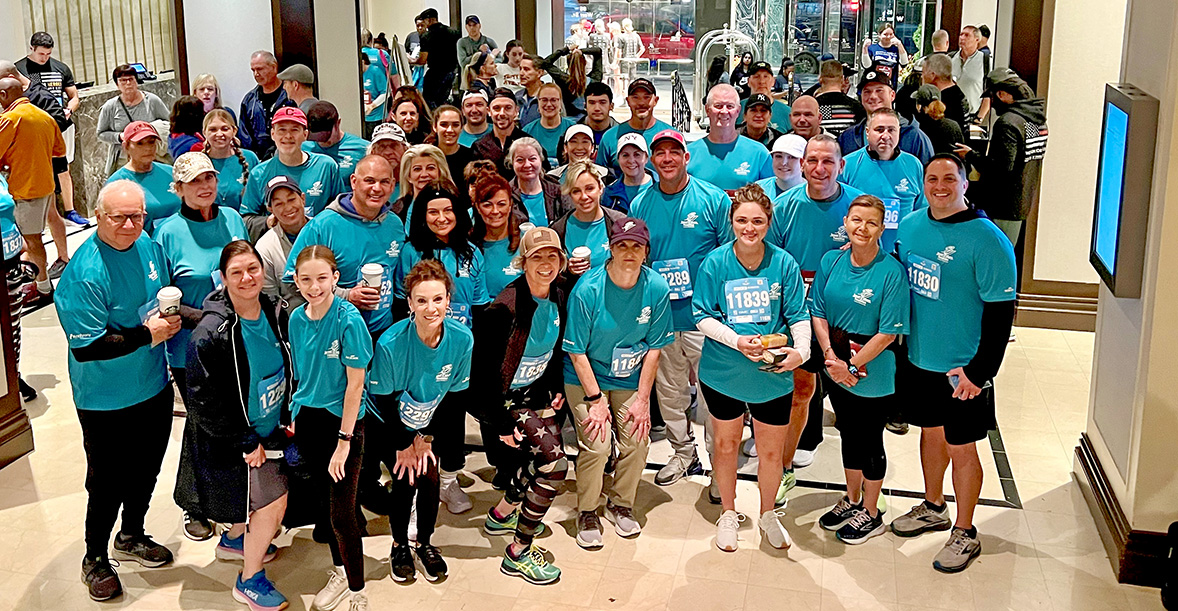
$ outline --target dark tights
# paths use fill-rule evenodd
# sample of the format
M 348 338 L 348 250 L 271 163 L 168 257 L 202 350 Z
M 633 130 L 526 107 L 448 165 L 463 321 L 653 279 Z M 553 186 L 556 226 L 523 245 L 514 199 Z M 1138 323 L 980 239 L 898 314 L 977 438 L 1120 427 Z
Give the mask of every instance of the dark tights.
M 858 396 L 827 378 L 825 382 L 836 416 L 837 425 L 841 438 L 843 468 L 861 471 L 866 480 L 881 481 L 886 473 L 887 462 L 883 442 L 883 433 L 893 396 L 873 398 Z
M 330 522 L 332 535 L 329 545 L 334 566 L 344 566 L 351 592 L 360 591 L 364 586 L 364 559 L 360 528 L 357 517 L 357 493 L 364 450 L 364 420 L 355 422 L 351 446 L 344 468 L 344 478 L 336 483 L 327 471 L 330 461 L 339 441 L 337 433 L 341 427 L 341 419 L 322 408 L 304 407 L 300 410 L 296 423 L 296 436 L 300 438 L 300 448 L 305 454 L 314 478 L 321 482 L 323 496 L 327 498 L 326 514 L 319 523 Z
M 412 506 L 416 497 L 417 521 L 417 542 L 421 545 L 429 545 L 437 520 L 439 505 L 439 474 L 437 464 L 431 461 L 425 473 L 415 476 L 414 483 L 410 485 L 408 476 L 394 477 L 390 483 L 391 497 L 389 520 L 390 526 L 395 543 L 399 546 L 409 545 L 408 528 Z

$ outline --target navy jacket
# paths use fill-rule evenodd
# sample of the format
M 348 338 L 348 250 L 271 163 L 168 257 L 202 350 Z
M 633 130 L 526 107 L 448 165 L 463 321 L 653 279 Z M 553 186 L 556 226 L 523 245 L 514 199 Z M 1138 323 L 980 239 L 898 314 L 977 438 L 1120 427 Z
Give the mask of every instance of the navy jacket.
M 242 101 L 239 116 L 239 130 L 238 137 L 241 141 L 242 147 L 253 151 L 263 160 L 268 159 L 274 146 L 270 133 L 270 122 L 275 112 L 279 109 L 286 106 L 296 106 L 287 96 L 286 92 L 280 88 L 278 98 L 271 108 L 264 107 L 260 97 L 262 86 L 258 85 L 247 93 Z
M 927 135 L 922 132 L 918 126 L 901 116 L 899 149 L 914 155 L 920 160 L 922 165 L 927 165 L 934 153 L 932 144 Z M 864 147 L 866 143 L 865 138 L 865 130 L 866 120 L 854 126 L 843 131 L 837 139 L 844 156 Z

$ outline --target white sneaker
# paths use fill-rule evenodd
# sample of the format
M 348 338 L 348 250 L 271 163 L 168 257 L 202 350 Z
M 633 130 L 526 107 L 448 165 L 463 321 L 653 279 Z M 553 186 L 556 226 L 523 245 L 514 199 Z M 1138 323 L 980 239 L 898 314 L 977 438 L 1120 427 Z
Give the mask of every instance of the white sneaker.
M 729 510 L 723 512 L 716 524 L 717 528 L 716 540 L 716 544 L 718 548 L 724 551 L 736 551 L 738 546 L 738 530 L 740 522 L 744 521 L 745 517 L 733 510 Z
M 803 450 L 799 448 L 795 452 L 792 464 L 794 468 L 803 468 L 812 464 L 814 459 L 814 451 Z
M 468 495 L 460 487 L 456 479 L 450 481 L 441 487 L 439 494 L 440 501 L 445 504 L 448 511 L 453 514 L 460 514 L 472 509 L 473 504 Z
M 780 521 L 780 515 L 774 510 L 770 510 L 761 515 L 759 522 L 759 527 L 769 544 L 778 549 L 786 549 L 790 548 L 792 544 L 792 540 L 788 532 Z
M 362 592 L 357 592 L 352 595 L 350 605 L 350 611 L 368 611 L 369 609 L 368 598 L 366 592 L 360 591 Z
M 742 451 L 744 455 L 749 457 L 756 458 L 758 454 L 756 449 L 755 438 L 750 437 L 745 443 Z
M 318 611 L 331 611 L 337 607 L 343 600 L 349 591 L 348 585 L 345 573 L 341 570 L 334 568 L 329 573 L 329 579 L 327 583 L 316 595 L 312 603 L 311 608 Z

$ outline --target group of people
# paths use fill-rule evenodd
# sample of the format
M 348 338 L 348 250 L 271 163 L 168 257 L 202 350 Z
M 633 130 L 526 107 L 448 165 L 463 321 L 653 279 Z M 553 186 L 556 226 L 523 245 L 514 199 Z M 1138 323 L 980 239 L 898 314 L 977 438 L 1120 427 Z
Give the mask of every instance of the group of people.
M 216 557 L 243 562 L 232 596 L 256 611 L 285 609 L 287 602 L 265 575 L 279 528 L 314 525 L 313 538 L 329 547 L 334 569 L 313 601 L 315 609 L 366 609 L 362 510 L 390 516 L 392 579 L 443 579 L 448 565 L 432 540 L 439 509 L 462 514 L 473 507 L 463 488 L 467 415 L 473 416 L 501 498 L 483 520 L 486 534 L 508 536 L 501 571 L 541 586 L 558 580 L 562 572 L 534 541 L 571 468 L 577 481 L 575 543 L 589 551 L 604 546 L 602 516 L 621 537 L 639 537 L 644 522 L 637 494 L 654 430 L 668 440 L 673 454 L 653 477 L 660 487 L 706 473 L 709 500 L 721 506 L 714 543 L 725 552 L 738 549 L 737 466 L 746 424 L 751 421 L 762 539 L 780 550 L 792 545 L 780 508 L 822 439 L 822 400 L 831 399 L 841 440 L 847 494 L 818 521 L 846 544 L 861 544 L 889 529 L 900 536 L 952 530 L 933 567 L 944 572 L 963 571 L 982 549 L 972 518 L 984 477 L 976 446 L 995 425 L 993 386 L 1012 329 L 1017 293 L 1014 234 L 994 222 L 1026 214 L 1045 143 L 1031 137 L 1022 108 L 1043 102 L 1008 68 L 988 73 L 982 94 L 1007 137 L 984 153 L 965 146 L 936 151 L 919 124 L 896 111 L 895 76 L 876 61 L 861 78 L 858 99 L 849 96 L 842 64 L 824 64 L 818 93 L 782 102 L 769 63 L 749 64 L 746 98 L 733 85 L 718 83 L 707 93 L 708 134 L 694 141 L 653 116 L 659 92 L 650 79 L 632 78 L 625 87 L 626 122 L 613 119 L 614 93 L 601 75 L 614 60 L 589 38 L 541 59 L 509 44 L 520 77 L 518 92 L 494 83 L 495 45 L 467 21 L 471 71 L 456 106 L 448 103 L 449 73 L 435 76 L 437 13 L 423 15 L 423 82 L 387 88 L 389 115 L 378 116 L 367 139 L 343 131 L 337 107 L 299 87 L 315 77 L 260 50 L 250 60 L 257 84 L 235 114 L 222 105 L 215 78 L 198 76 L 202 116 L 196 144 L 168 165 L 155 160 L 166 135 L 133 109 L 152 104 L 148 93 L 104 122 L 127 160 L 97 195 L 97 230 L 76 250 L 57 287 L 56 301 L 86 453 L 88 496 L 82 578 L 94 600 L 112 599 L 123 591 L 111 560 L 156 567 L 173 562 L 172 552 L 144 532 L 144 517 L 166 451 L 177 392 L 186 416 L 175 496 L 192 540 L 218 538 Z M 61 132 L 35 131 L 22 84 L 0 78 L 0 155 L 13 177 L 0 183 L 0 224 L 6 261 L 19 259 L 22 216 L 31 214 L 23 176 L 35 162 L 41 180 L 62 151 Z M 883 430 L 905 431 L 920 426 L 925 498 L 907 513 L 886 522 L 879 498 L 887 467 Z M 34 141 L 43 160 L 12 157 L 9 133 L 27 148 Z M 942 488 L 950 466 L 957 509 L 951 516 Z M 561 436 L 568 425 L 576 431 L 575 468 Z M 135 461 L 126 462 L 127 430 L 135 430 Z M 704 423 L 704 443 L 698 444 L 692 422 Z

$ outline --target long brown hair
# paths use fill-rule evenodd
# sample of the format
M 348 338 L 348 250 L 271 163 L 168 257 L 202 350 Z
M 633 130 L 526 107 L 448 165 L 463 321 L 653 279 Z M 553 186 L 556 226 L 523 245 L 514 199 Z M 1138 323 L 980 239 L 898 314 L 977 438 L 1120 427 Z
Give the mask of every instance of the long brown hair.
M 579 97 L 583 96 L 588 83 L 586 63 L 587 63 L 582 51 L 578 49 L 571 52 L 568 59 L 569 89 L 574 96 Z
M 231 143 L 231 148 L 234 154 L 237 158 L 242 168 L 241 182 L 242 186 L 239 198 L 243 198 L 247 187 L 249 175 L 251 169 L 247 160 L 242 152 L 238 143 L 238 139 L 234 138 Z M 220 119 L 230 125 L 237 129 L 236 124 L 231 114 L 223 108 L 215 108 L 206 114 L 203 120 L 201 130 L 202 134 L 207 132 L 210 122 L 214 119 Z M 205 148 L 207 152 L 208 145 L 206 140 Z

